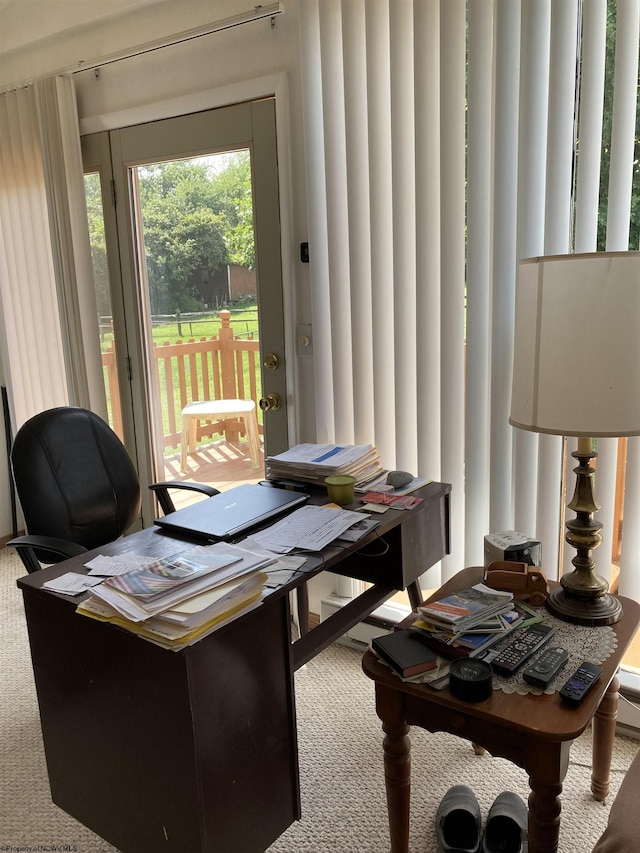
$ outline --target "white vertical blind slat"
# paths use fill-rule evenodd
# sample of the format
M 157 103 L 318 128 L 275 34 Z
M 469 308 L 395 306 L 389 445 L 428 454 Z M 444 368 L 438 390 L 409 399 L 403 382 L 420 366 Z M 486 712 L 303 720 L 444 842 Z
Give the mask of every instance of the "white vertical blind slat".
M 519 230 L 518 239 L 518 259 L 544 254 L 545 216 L 545 194 L 547 161 L 549 77 L 550 73 L 550 41 L 551 7 L 550 0 L 523 4 L 522 11 L 519 128 L 518 213 Z M 540 442 L 539 437 L 516 429 L 514 433 L 515 455 L 515 526 L 518 531 L 531 536 L 537 536 L 537 508 Z
M 640 33 L 640 2 L 636 0 L 617 0 L 617 14 L 613 108 L 611 138 L 606 247 L 608 251 L 627 250 L 629 238 L 629 218 L 631 203 L 636 117 L 638 94 L 638 72 Z
M 345 87 L 345 116 L 347 143 L 346 157 L 347 169 L 349 247 L 350 255 L 351 317 L 352 326 L 354 439 L 357 444 L 369 443 L 374 432 L 373 377 L 373 347 L 371 285 L 371 244 L 369 190 L 368 118 L 366 21 L 364 0 L 351 0 L 343 3 L 343 15 Z
M 416 72 L 415 95 L 416 159 L 416 255 L 417 373 L 418 463 L 417 470 L 436 479 L 441 477 L 441 325 L 441 286 L 440 202 L 441 190 L 440 159 L 440 135 L 434 131 L 433 116 L 440 112 L 440 71 L 439 48 L 440 16 L 439 0 L 426 0 L 415 7 L 416 18 L 414 55 Z
M 392 176 L 390 38 L 389 6 L 387 0 L 366 5 L 367 75 L 369 110 L 369 165 L 371 232 L 371 294 L 372 298 L 374 431 L 376 446 L 386 466 L 392 468 L 396 465 L 395 413 L 397 400 L 395 381 L 394 346 L 390 338 L 395 325 L 393 249 L 393 199 Z
M 598 212 L 600 185 L 600 163 L 602 143 L 606 44 L 606 0 L 592 0 L 583 6 L 582 35 L 582 51 L 580 73 L 579 121 L 578 132 L 580 143 L 577 160 L 575 235 L 574 239 L 575 251 L 579 253 L 593 251 L 597 248 Z
M 391 101 L 394 273 L 394 332 L 396 404 L 395 413 L 396 450 L 395 455 L 397 468 L 417 472 L 417 442 L 418 434 L 416 384 L 417 372 L 416 349 L 416 190 L 414 58 L 413 19 L 413 6 L 400 0 L 392 0 L 390 23 Z
M 489 403 L 490 397 L 489 348 L 491 277 L 491 232 L 492 82 L 493 50 L 493 5 L 491 0 L 482 0 L 469 5 L 467 88 L 468 92 L 467 239 L 466 388 L 465 447 L 465 565 L 481 565 L 484 561 L 484 537 L 489 531 Z
M 494 180 L 492 254 L 491 348 L 490 489 L 490 532 L 511 529 L 514 522 L 512 442 L 514 431 L 508 422 L 510 407 L 513 354 L 513 320 L 515 300 L 514 284 L 516 267 L 517 197 L 518 82 L 520 63 L 520 35 L 521 15 L 519 3 L 500 3 L 495 6 L 495 87 Z
M 580 141 L 577 159 L 576 199 L 574 244 L 576 252 L 596 251 L 597 243 L 605 76 L 607 0 L 594 0 L 583 5 L 578 135 Z M 601 575 L 609 579 L 610 569 L 607 557 L 611 550 L 615 501 L 617 439 L 599 439 L 597 466 L 597 499 L 602 507 L 596 519 L 603 524 L 603 543 L 596 557 Z M 572 571 L 571 559 L 575 556 L 574 549 L 565 546 L 563 554 L 563 572 Z M 567 464 L 567 491 L 574 488 L 575 478 L 571 469 L 575 465 Z M 575 451 L 577 442 L 573 441 L 569 451 Z M 569 457 L 569 463 L 576 461 Z
M 321 53 L 325 152 L 326 162 L 325 178 L 326 184 L 328 242 L 331 248 L 328 259 L 329 293 L 331 328 L 332 380 L 334 404 L 334 433 L 341 436 L 341 440 L 354 443 L 353 387 L 351 335 L 351 302 L 349 288 L 344 286 L 350 279 L 346 157 L 347 143 L 346 138 L 342 36 L 340 0 L 328 0 L 320 5 Z
M 441 194 L 442 286 L 442 424 L 442 476 L 452 485 L 451 516 L 452 540 L 462 543 L 464 539 L 464 336 L 465 243 L 465 84 L 466 62 L 465 25 L 465 0 L 450 0 L 441 6 L 441 106 L 440 117 L 442 181 L 448 192 Z M 460 547 L 442 562 L 443 579 L 448 578 L 463 567 L 464 551 Z
M 570 251 L 571 240 L 576 115 L 576 82 L 578 23 L 578 0 L 568 0 L 551 6 L 550 35 L 546 183 L 544 190 L 544 254 L 563 254 Z M 538 455 L 538 480 L 535 535 L 544 545 L 544 564 L 551 576 L 558 577 L 560 546 L 559 524 L 562 476 L 563 446 L 561 436 L 539 436 Z

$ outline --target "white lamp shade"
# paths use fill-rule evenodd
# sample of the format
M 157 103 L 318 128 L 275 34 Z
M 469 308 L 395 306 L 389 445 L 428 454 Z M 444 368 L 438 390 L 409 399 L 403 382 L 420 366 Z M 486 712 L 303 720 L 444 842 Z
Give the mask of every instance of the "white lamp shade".
M 532 258 L 520 262 L 516 296 L 514 365 L 510 423 L 517 427 L 538 432 L 578 436 L 624 436 L 640 434 L 640 252 L 609 252 Z

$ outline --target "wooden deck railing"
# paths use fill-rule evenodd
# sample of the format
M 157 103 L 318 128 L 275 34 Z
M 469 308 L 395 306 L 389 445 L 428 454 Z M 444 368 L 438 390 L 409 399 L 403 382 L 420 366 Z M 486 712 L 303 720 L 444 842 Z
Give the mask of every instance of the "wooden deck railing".
M 258 340 L 235 338 L 229 310 L 222 310 L 219 314 L 221 325 L 218 336 L 154 345 L 154 366 L 162 417 L 163 447 L 178 447 L 181 436 L 181 411 L 188 403 L 199 400 L 234 399 L 251 399 L 256 402 L 259 432 L 263 431 L 261 413 L 258 404 L 261 393 Z M 102 360 L 106 390 L 114 431 L 122 437 L 122 417 L 113 343 L 110 349 L 102 354 Z M 242 424 L 234 419 L 199 424 L 197 439 L 224 434 L 227 441 L 234 441 L 242 430 Z

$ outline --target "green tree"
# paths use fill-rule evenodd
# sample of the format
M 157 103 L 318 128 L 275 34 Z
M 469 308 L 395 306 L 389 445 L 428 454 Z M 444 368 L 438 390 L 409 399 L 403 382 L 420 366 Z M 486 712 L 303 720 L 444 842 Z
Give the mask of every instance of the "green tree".
M 229 256 L 224 236 L 224 220 L 216 211 L 217 205 L 211 177 L 206 164 L 193 161 L 180 161 L 140 168 L 139 173 L 141 207 L 147 271 L 152 312 L 202 309 L 204 299 L 199 285 L 204 278 L 225 267 Z
M 156 313 L 167 313 L 176 310 L 198 310 L 210 301 L 209 295 L 221 287 L 219 277 L 215 286 L 216 275 L 230 262 L 251 268 L 255 265 L 250 153 L 246 150 L 201 158 L 140 167 L 138 171 L 146 262 L 152 311 Z
M 85 193 L 89 228 L 94 284 L 98 313 L 102 316 L 111 316 L 111 303 L 106 248 L 102 199 L 99 173 L 95 172 L 85 175 Z
M 220 213 L 225 223 L 225 237 L 229 253 L 230 262 L 253 269 L 255 265 L 255 254 L 250 153 L 246 150 L 227 155 L 225 168 L 219 172 L 215 185 L 215 191 Z

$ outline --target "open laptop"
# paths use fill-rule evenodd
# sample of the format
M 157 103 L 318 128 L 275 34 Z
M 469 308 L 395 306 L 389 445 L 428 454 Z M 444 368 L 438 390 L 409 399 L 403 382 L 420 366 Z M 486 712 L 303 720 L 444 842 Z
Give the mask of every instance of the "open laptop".
M 305 503 L 308 499 L 308 495 L 283 489 L 255 484 L 243 484 L 157 519 L 155 523 L 165 530 L 212 541 L 219 540 L 230 540 L 280 515 L 284 514 Z

